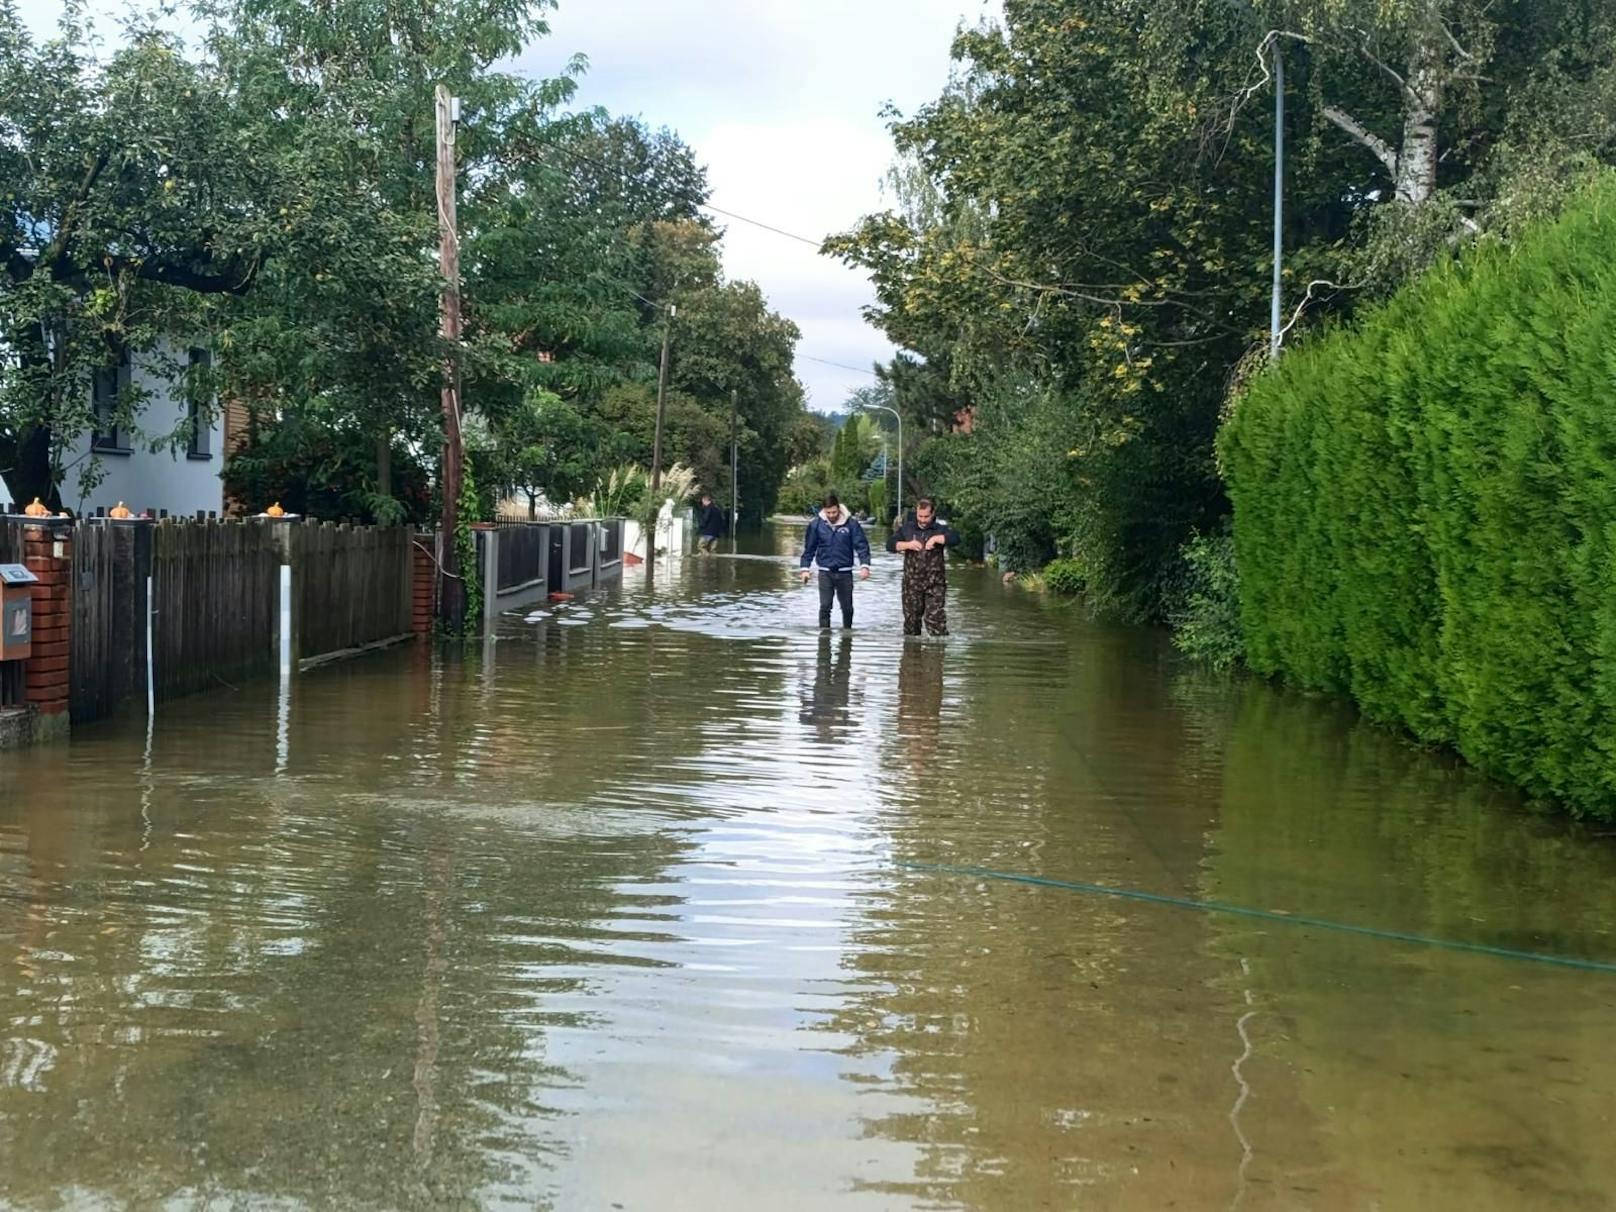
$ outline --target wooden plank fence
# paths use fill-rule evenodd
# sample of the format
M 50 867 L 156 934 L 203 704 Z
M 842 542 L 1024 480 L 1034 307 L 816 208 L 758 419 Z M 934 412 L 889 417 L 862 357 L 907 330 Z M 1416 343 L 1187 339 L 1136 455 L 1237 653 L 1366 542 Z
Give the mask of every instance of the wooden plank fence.
M 0 707 L 20 706 L 25 702 L 23 668 L 21 662 L 2 662 L 0 666 Z M 9 518 L 0 518 L 0 563 L 23 563 L 25 559 L 23 523 Z
M 244 681 L 275 670 L 277 663 L 281 564 L 288 560 L 294 567 L 294 652 L 305 661 L 411 635 L 413 562 L 409 531 L 314 524 L 271 524 L 254 520 L 146 524 L 82 523 L 75 529 L 70 709 L 74 723 L 106 718 L 123 710 L 144 710 L 147 679 L 147 576 L 151 576 L 152 667 L 157 701 Z
M 288 528 L 287 536 L 294 574 L 294 615 L 297 631 L 295 650 L 299 659 L 307 660 L 406 637 L 412 633 L 413 558 L 410 532 L 404 528 L 372 528 L 325 524 L 306 524 Z
M 70 677 L 70 714 L 74 723 L 109 717 L 129 700 L 143 701 L 146 687 L 145 648 L 147 574 L 150 569 L 153 535 L 150 525 L 80 525 L 74 532 Z
M 153 602 L 153 653 L 157 698 L 164 699 L 223 685 L 229 686 L 275 668 L 280 550 L 270 526 L 256 522 L 230 522 L 159 524 L 154 530 L 151 566 Z

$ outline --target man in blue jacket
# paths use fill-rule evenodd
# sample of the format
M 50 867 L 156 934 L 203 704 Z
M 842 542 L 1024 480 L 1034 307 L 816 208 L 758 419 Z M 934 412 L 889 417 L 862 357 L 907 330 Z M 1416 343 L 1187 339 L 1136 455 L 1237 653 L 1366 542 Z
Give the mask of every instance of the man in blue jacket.
M 817 561 L 820 571 L 820 592 L 819 627 L 823 629 L 830 628 L 830 615 L 833 597 L 839 602 L 844 628 L 851 628 L 853 619 L 853 571 L 856 563 L 862 579 L 867 579 L 870 572 L 870 547 L 863 528 L 840 503 L 835 493 L 826 495 L 823 509 L 809 524 L 800 564 L 802 581 L 805 585 L 811 577 L 810 567 Z

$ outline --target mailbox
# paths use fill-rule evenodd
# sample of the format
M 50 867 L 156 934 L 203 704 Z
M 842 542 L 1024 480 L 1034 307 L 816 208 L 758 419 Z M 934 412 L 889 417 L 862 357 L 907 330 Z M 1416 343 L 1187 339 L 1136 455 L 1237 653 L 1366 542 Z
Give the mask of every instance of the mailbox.
M 22 564 L 0 564 L 0 661 L 22 660 L 31 657 L 32 617 L 32 588 L 38 578 Z

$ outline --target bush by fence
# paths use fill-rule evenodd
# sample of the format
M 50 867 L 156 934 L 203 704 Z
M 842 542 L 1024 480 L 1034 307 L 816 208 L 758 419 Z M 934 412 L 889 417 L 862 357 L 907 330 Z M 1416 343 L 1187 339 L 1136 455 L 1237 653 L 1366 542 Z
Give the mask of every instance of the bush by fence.
M 1616 358 L 1616 180 L 1606 180 L 1561 217 L 1508 247 L 1484 246 L 1460 264 L 1442 265 L 1356 325 L 1292 350 L 1251 386 L 1222 435 L 1221 448 L 1232 502 L 1247 660 L 1254 669 L 1311 687 L 1350 694 L 1371 718 L 1403 725 L 1424 741 L 1452 744 L 1481 769 L 1586 812 L 1616 815 L 1616 414 L 1610 390 Z

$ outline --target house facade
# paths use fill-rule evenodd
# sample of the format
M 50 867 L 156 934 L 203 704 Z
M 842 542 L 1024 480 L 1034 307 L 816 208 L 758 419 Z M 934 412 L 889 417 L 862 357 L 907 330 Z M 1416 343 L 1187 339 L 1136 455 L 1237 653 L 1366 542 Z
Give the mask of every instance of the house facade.
M 224 410 L 213 409 L 211 418 L 147 361 L 126 354 L 118 365 L 98 373 L 93 387 L 96 427 L 81 437 L 63 460 L 70 469 L 62 486 L 62 501 L 82 516 L 114 508 L 121 502 L 136 514 L 192 516 L 199 512 L 223 513 L 225 506 L 222 472 L 227 448 Z M 118 425 L 113 421 L 116 395 L 134 386 L 147 396 L 137 420 L 139 433 Z M 152 437 L 169 435 L 188 425 L 188 438 L 171 450 L 166 444 L 152 451 Z M 78 471 L 94 459 L 99 461 L 99 483 L 85 490 Z M 183 354 L 193 364 L 210 362 L 210 351 L 196 346 Z

